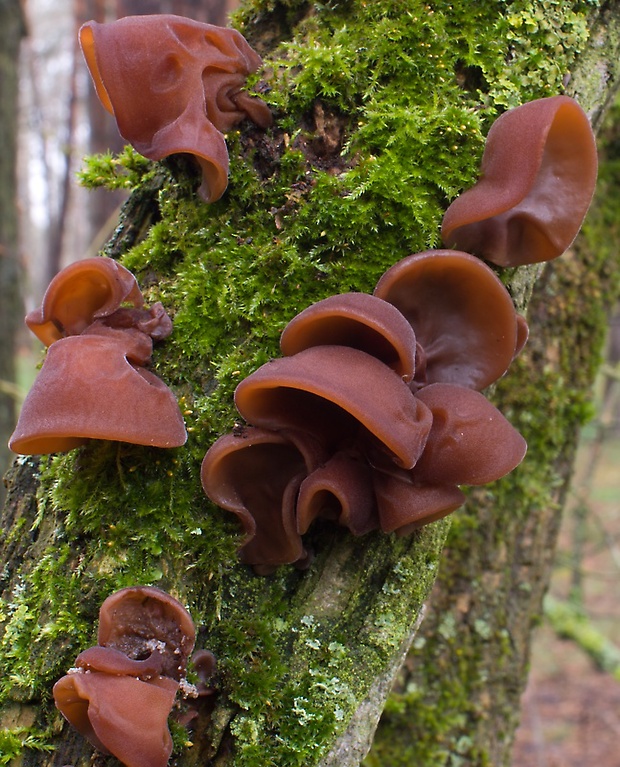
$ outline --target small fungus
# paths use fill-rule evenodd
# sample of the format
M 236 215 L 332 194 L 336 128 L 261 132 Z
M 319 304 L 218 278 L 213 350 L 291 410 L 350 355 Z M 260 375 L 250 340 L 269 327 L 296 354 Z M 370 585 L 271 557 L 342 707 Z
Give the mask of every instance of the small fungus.
M 265 129 L 272 123 L 271 112 L 264 102 L 242 90 L 247 76 L 259 69 L 262 60 L 239 32 L 169 14 L 130 16 L 108 23 L 87 22 L 80 29 L 79 40 L 98 95 L 105 108 L 114 115 L 121 135 L 145 157 L 156 161 L 175 153 L 187 153 L 194 156 L 201 167 L 203 178 L 199 193 L 208 203 L 219 199 L 226 189 L 229 163 L 224 134 L 247 117 Z
M 482 484 L 499 478 L 517 466 L 525 452 L 525 440 L 478 390 L 502 376 L 527 339 L 527 323 L 517 314 L 505 288 L 491 270 L 472 255 L 451 251 L 431 251 L 406 258 L 381 277 L 375 296 L 345 294 L 328 298 L 304 310 L 287 325 L 280 340 L 285 357 L 266 363 L 239 384 L 235 392 L 236 407 L 250 425 L 218 439 L 204 457 L 201 474 L 204 491 L 215 503 L 239 516 L 245 535 L 240 551 L 241 560 L 268 574 L 277 564 L 291 563 L 306 566 L 309 556 L 302 537 L 318 518 L 334 521 L 358 537 L 374 530 L 403 535 L 450 513 L 465 502 L 460 484 Z
M 597 177 L 597 157 L 594 137 L 587 116 L 571 97 L 560 95 L 529 102 L 503 114 L 494 122 L 487 137 L 479 182 L 452 201 L 443 219 L 442 238 L 447 247 L 460 249 L 485 258 L 501 266 L 514 266 L 550 260 L 562 254 L 571 244 L 580 228 L 591 201 Z
M 25 400 L 8 446 L 15 452 L 25 454 L 41 454 L 70 450 L 92 439 L 115 440 L 160 447 L 176 447 L 185 443 L 187 436 L 181 413 L 173 393 L 157 376 L 145 367 L 151 359 L 153 341 L 165 338 L 172 331 L 172 322 L 159 302 L 147 310 L 135 279 L 130 272 L 110 258 L 93 258 L 71 265 L 55 276 L 46 292 L 40 308 L 28 314 L 26 320 L 29 327 L 49 348 L 43 366 Z
M 289 323 L 282 334 L 280 344 L 284 356 L 290 356 L 315 345 L 337 345 L 360 349 L 369 353 L 392 368 L 407 382 L 414 377 L 416 340 L 413 329 L 400 312 L 391 305 L 377 297 L 361 293 L 348 293 L 329 297 L 306 308 Z
M 82 652 L 76 660 L 75 667 L 54 685 L 53 692 L 56 706 L 67 720 L 102 753 L 115 755 L 126 767 L 165 767 L 172 751 L 172 740 L 166 723 L 179 687 L 184 678 L 188 658 L 194 646 L 195 630 L 191 616 L 179 602 L 164 592 L 152 587 L 131 587 L 112 594 L 101 606 L 98 639 L 99 645 Z
M 245 537 L 239 553 L 243 562 L 257 566 L 270 567 L 275 565 L 302 561 L 307 556 L 296 523 L 296 499 L 302 480 L 325 460 L 326 452 L 312 436 L 292 430 L 273 431 L 252 427 L 246 427 L 221 437 L 212 445 L 203 461 L 201 475 L 204 492 L 219 506 L 235 514 L 240 520 Z
M 411 324 L 424 356 L 425 364 L 416 374 L 414 385 L 419 386 L 437 382 L 455 383 L 481 390 L 502 376 L 527 339 L 527 324 L 516 312 L 510 295 L 493 271 L 481 261 L 468 253 L 448 250 L 429 250 L 403 259 L 386 271 L 375 288 L 375 295 L 394 305 Z

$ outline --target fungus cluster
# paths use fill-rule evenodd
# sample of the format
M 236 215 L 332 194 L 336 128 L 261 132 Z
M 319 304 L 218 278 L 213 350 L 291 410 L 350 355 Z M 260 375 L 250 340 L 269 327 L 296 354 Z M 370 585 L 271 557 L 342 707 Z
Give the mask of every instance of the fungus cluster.
M 159 302 L 147 309 L 134 276 L 113 259 L 97 257 L 77 262 L 65 268 L 53 279 L 44 295 L 41 307 L 29 313 L 25 319 L 29 329 L 49 348 L 43 366 L 25 400 L 9 445 L 14 452 L 24 454 L 42 454 L 70 450 L 92 439 L 115 440 L 160 447 L 176 447 L 184 444 L 187 436 L 182 416 L 175 398 L 169 388 L 153 373 L 146 368 L 152 353 L 153 342 L 167 337 L 172 331 L 172 322 Z
M 204 491 L 216 504 L 238 515 L 246 536 L 240 558 L 263 573 L 282 563 L 304 563 L 309 555 L 301 538 L 318 517 L 334 520 L 358 536 L 373 530 L 406 534 L 457 509 L 465 501 L 459 484 L 485 484 L 511 471 L 525 456 L 525 440 L 479 391 L 502 376 L 527 339 L 527 324 L 516 312 L 507 291 L 489 267 L 469 254 L 441 249 L 413 255 L 396 264 L 381 277 L 373 295 L 354 293 L 332 296 L 304 310 L 288 324 L 281 336 L 282 358 L 268 362 L 240 383 L 235 392 L 235 407 L 250 425 L 218 439 L 205 455 L 201 473 Z
M 186 153 L 195 157 L 201 167 L 203 180 L 199 192 L 205 201 L 212 202 L 220 198 L 227 187 L 229 159 L 223 134 L 247 117 L 264 129 L 271 124 L 271 112 L 265 103 L 243 90 L 247 76 L 259 69 L 262 60 L 239 32 L 169 14 L 130 16 L 108 23 L 87 22 L 79 31 L 79 40 L 98 95 L 105 108 L 114 115 L 121 135 L 141 154 L 152 160 L 160 160 L 174 153 Z
M 157 588 L 140 586 L 122 589 L 108 597 L 103 603 L 100 610 L 97 646 L 87 649 L 78 655 L 74 667 L 54 685 L 53 693 L 56 706 L 67 720 L 102 753 L 115 756 L 128 767 L 166 767 L 172 748 L 172 742 L 167 723 L 177 692 L 184 681 L 187 663 L 195 641 L 195 628 L 190 615 L 176 599 Z
M 447 247 L 465 250 L 502 266 L 515 266 L 551 260 L 561 255 L 570 245 L 581 227 L 593 195 L 597 174 L 597 155 L 594 137 L 587 116 L 571 97 L 560 95 L 530 102 L 505 113 L 492 125 L 486 141 L 479 182 L 456 198 L 446 212 L 442 227 L 442 239 Z

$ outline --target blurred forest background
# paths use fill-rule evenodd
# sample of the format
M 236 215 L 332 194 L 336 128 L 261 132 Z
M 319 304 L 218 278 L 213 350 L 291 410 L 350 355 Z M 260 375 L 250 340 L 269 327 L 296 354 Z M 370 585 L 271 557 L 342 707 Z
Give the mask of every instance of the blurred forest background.
M 41 348 L 30 339 L 22 324 L 25 311 L 37 306 L 49 281 L 60 268 L 76 260 L 94 255 L 114 230 L 124 195 L 103 190 L 87 191 L 79 187 L 77 176 L 84 154 L 121 151 L 123 144 L 112 118 L 104 111 L 95 94 L 77 42 L 77 29 L 87 20 L 107 21 L 130 14 L 175 13 L 213 24 L 225 24 L 236 0 L 0 0 L 0 472 L 13 460 L 5 446 L 21 401 L 33 379 Z M 545 614 L 534 643 L 530 682 L 523 698 L 521 727 L 517 736 L 513 767 L 573 767 L 596 763 L 598 767 L 620 767 L 620 601 L 617 588 L 620 577 L 620 383 L 620 319 L 611 323 L 607 359 L 595 394 L 596 414 L 584 432 L 571 498 L 564 520 L 553 581 L 545 605 Z

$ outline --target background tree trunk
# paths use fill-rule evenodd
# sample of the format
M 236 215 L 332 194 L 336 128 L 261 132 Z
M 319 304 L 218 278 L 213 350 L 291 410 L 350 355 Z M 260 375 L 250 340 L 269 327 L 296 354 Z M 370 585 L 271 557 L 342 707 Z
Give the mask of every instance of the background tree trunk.
M 527 352 L 494 392 L 495 401 L 529 439 L 529 456 L 512 476 L 470 495 L 468 508 L 454 513 L 447 552 L 441 555 L 450 519 L 403 538 L 373 534 L 357 539 L 325 522 L 308 536 L 316 558 L 305 573 L 286 566 L 264 579 L 235 562 L 238 528 L 233 518 L 209 505 L 200 492 L 198 469 L 207 446 L 236 421 L 231 396 L 237 381 L 277 352 L 277 339 L 287 320 L 314 300 L 346 290 L 370 291 L 381 273 L 404 255 L 436 245 L 444 205 L 476 178 L 483 137 L 498 111 L 529 99 L 561 92 L 565 81 L 598 125 L 617 85 L 619 5 L 563 4 L 562 9 L 524 3 L 341 2 L 337 4 L 249 2 L 239 20 L 269 65 L 260 87 L 274 108 L 277 125 L 266 134 L 247 123 L 227 138 L 231 152 L 230 188 L 222 201 L 207 207 L 196 197 L 197 175 L 189 160 L 174 157 L 148 172 L 131 168 L 136 187 L 106 252 L 136 272 L 149 301 L 161 300 L 174 316 L 175 334 L 157 350 L 153 368 L 178 392 L 191 436 L 184 449 L 163 451 L 102 442 L 41 462 L 23 459 L 13 466 L 2 528 L 2 702 L 0 744 L 27 765 L 88 765 L 93 750 L 55 716 L 49 704 L 50 686 L 92 641 L 98 605 L 115 588 L 145 582 L 169 590 L 188 604 L 199 628 L 199 642 L 218 656 L 217 696 L 211 710 L 201 709 L 188 730 L 174 726 L 177 766 L 356 765 L 363 759 L 392 680 L 413 641 L 413 650 L 369 761 L 372 765 L 507 764 L 525 675 L 530 631 L 546 586 L 561 505 L 604 334 L 605 312 L 619 292 L 611 251 L 576 248 L 552 265 L 505 271 L 502 275 L 521 311 L 528 305 L 532 334 Z M 101 179 L 102 168 L 92 165 L 92 179 Z M 441 561 L 441 575 L 428 599 Z
M 22 326 L 23 309 L 19 289 L 19 264 L 16 193 L 16 145 L 18 88 L 19 44 L 25 31 L 19 0 L 0 0 L 0 145 L 3 149 L 0 153 L 0 474 L 4 473 L 9 464 L 10 456 L 6 443 L 14 428 L 16 415 L 16 380 L 15 357 L 17 346 L 17 335 Z M 0 504 L 4 503 L 5 491 L 0 482 Z

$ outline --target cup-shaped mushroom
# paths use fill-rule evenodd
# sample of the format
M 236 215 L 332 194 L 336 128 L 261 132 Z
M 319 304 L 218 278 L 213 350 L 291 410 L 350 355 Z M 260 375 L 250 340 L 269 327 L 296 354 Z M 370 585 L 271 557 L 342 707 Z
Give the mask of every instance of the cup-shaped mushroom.
M 357 348 L 377 358 L 393 369 L 406 381 L 410 381 L 414 376 L 416 343 L 415 334 L 412 327 L 395 307 L 378 297 L 360 293 L 347 293 L 329 297 L 310 306 L 297 315 L 284 329 L 280 342 L 282 353 L 287 357 L 311 347 L 321 345 L 336 345 Z
M 414 466 L 425 445 L 431 423 L 430 411 L 415 397 L 399 375 L 377 359 L 362 351 L 348 347 L 327 345 L 308 348 L 294 355 L 268 362 L 239 384 L 235 393 L 235 402 L 239 411 L 248 422 L 266 429 L 297 428 L 314 435 L 332 452 L 352 444 L 359 445 L 363 453 L 365 443 L 380 446 L 396 464 L 408 468 Z
M 47 346 L 65 336 L 78 335 L 94 321 L 108 316 L 118 309 L 124 302 L 134 307 L 142 307 L 143 298 L 135 278 L 127 269 L 112 259 L 103 257 L 95 257 L 82 260 L 67 266 L 52 279 L 44 295 L 41 307 L 28 313 L 26 323 L 30 330 Z
M 98 95 L 106 109 L 115 116 L 121 135 L 148 159 L 159 160 L 173 153 L 188 153 L 196 158 L 202 168 L 203 182 L 199 192 L 206 201 L 214 201 L 222 195 L 227 185 L 228 155 L 222 131 L 230 129 L 247 115 L 258 117 L 262 124 L 269 123 L 270 113 L 265 104 L 248 106 L 251 97 L 237 98 L 247 75 L 257 70 L 262 61 L 239 32 L 168 14 L 126 17 L 106 24 L 88 22 L 79 30 L 80 43 Z
M 81 652 L 76 659 L 74 666 L 85 671 L 99 671 L 114 675 L 130 676 L 148 681 L 156 676 L 160 676 L 164 665 L 164 656 L 159 649 L 154 649 L 143 659 L 132 659 L 123 652 L 112 647 L 106 647 L 97 645 Z
M 420 385 L 438 382 L 456 383 L 479 390 L 486 387 L 505 373 L 520 345 L 524 343 L 523 332 L 527 327 L 523 318 L 519 321 L 511 298 L 503 284 L 489 267 L 477 258 L 466 253 L 448 250 L 430 250 L 404 258 L 386 271 L 377 284 L 374 294 L 394 305 L 411 323 L 426 358 L 425 380 L 414 379 Z
M 446 516 L 461 506 L 466 501 L 463 492 L 455 485 L 448 484 L 434 485 L 417 482 L 411 477 L 414 472 L 387 473 L 376 470 L 373 474 L 373 483 L 381 529 L 385 533 L 395 532 L 399 535 L 406 535 L 423 526 Z
M 211 500 L 222 508 L 234 513 L 240 520 L 245 536 L 240 552 L 241 560 L 248 564 L 270 567 L 302 560 L 306 555 L 296 523 L 295 509 L 299 487 L 303 479 L 325 459 L 325 452 L 312 436 L 292 431 L 276 432 L 258 428 L 247 427 L 221 437 L 210 447 L 202 463 L 201 476 L 204 491 Z
M 195 640 L 195 627 L 190 614 L 175 598 L 163 591 L 153 587 L 139 586 L 122 589 L 109 596 L 101 606 L 99 616 L 98 643 L 102 648 L 115 650 L 136 661 L 148 660 L 151 665 L 157 662 L 157 654 L 161 657 L 159 674 L 178 682 L 184 676 L 188 659 L 193 649 Z M 100 669 L 113 673 L 115 656 L 110 655 L 105 668 Z M 85 658 L 96 665 L 97 659 Z
M 433 423 L 424 452 L 412 473 L 417 481 L 434 485 L 482 485 L 500 478 L 510 472 L 523 460 L 527 447 L 524 438 L 490 402 L 480 393 L 458 385 L 437 383 L 421 389 L 415 396 L 428 406 L 433 415 Z
M 503 266 L 513 266 L 550 260 L 560 255 L 570 246 L 582 223 L 592 199 L 597 175 L 597 157 L 594 137 L 586 114 L 572 98 L 561 95 L 530 102 L 504 113 L 492 126 L 487 137 L 479 181 L 453 201 L 443 218 L 442 237 L 445 246 L 470 252 Z
M 70 450 L 85 443 L 90 439 L 113 440 L 158 447 L 176 447 L 184 444 L 187 436 L 182 416 L 173 393 L 156 375 L 142 367 L 132 365 L 125 355 L 135 346 L 134 339 L 118 331 L 111 331 L 114 335 L 86 334 L 62 338 L 51 345 L 41 369 L 23 404 L 17 424 L 8 444 L 12 451 L 23 454 L 42 454 Z
M 166 767 L 172 750 L 172 741 L 167 724 L 167 719 L 173 705 L 179 683 L 167 677 L 157 677 L 147 682 L 131 676 L 117 675 L 94 671 L 84 672 L 77 671 L 64 676 L 54 685 L 53 693 L 56 706 L 67 720 L 96 748 L 105 754 L 112 754 L 127 767 Z
M 316 469 L 301 483 L 297 505 L 297 528 L 301 534 L 306 532 L 314 520 L 319 517 L 333 520 L 348 528 L 352 534 L 360 536 L 379 527 L 370 469 L 366 461 L 361 456 L 338 452 L 324 464 Z

